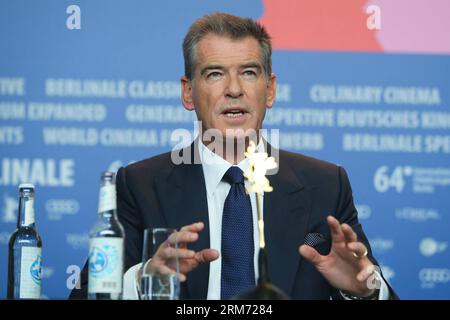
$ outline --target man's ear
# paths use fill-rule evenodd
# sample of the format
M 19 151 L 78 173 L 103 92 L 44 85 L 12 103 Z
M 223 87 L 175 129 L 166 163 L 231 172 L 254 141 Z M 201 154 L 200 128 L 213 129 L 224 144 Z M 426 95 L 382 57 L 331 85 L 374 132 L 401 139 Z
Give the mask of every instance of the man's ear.
M 190 80 L 185 76 L 181 77 L 181 91 L 182 89 L 181 95 L 182 103 L 186 110 L 190 111 L 194 110 L 194 106 L 192 96 L 192 85 Z
M 266 104 L 267 108 L 271 108 L 273 106 L 276 96 L 276 77 L 274 73 L 272 73 L 269 78 L 267 82 L 267 93 Z

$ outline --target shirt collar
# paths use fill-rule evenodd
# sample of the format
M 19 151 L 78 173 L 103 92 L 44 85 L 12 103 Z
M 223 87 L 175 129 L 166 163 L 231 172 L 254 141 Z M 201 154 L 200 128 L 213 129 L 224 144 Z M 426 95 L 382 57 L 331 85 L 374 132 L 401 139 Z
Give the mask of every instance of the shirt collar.
M 212 196 L 213 195 L 227 170 L 232 166 L 232 164 L 216 154 L 203 144 L 203 142 L 199 138 L 198 149 L 203 169 L 205 179 L 206 189 L 208 196 Z M 238 167 L 243 171 L 246 171 L 248 168 L 248 159 L 246 158 L 236 165 Z M 257 152 L 264 152 L 265 148 L 261 138 L 256 148 Z

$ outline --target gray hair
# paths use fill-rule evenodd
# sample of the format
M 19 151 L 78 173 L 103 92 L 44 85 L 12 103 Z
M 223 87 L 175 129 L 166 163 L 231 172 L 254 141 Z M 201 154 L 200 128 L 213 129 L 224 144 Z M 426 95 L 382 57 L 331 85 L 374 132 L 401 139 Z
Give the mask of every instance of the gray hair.
M 206 15 L 195 21 L 191 26 L 183 41 L 183 50 L 185 69 L 185 76 L 189 79 L 193 79 L 194 72 L 196 64 L 196 46 L 201 39 L 210 33 L 235 39 L 241 39 L 249 36 L 255 38 L 259 43 L 261 50 L 261 54 L 264 71 L 269 78 L 272 72 L 271 61 L 272 46 L 271 45 L 271 39 L 265 28 L 257 22 L 249 18 L 244 18 L 224 13 L 217 12 L 210 15 Z

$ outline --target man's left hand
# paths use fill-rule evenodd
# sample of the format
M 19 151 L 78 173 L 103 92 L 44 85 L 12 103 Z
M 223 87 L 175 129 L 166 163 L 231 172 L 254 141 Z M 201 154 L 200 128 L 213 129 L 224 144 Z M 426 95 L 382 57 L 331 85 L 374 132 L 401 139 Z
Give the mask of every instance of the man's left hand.
M 316 268 L 328 281 L 335 288 L 348 292 L 354 296 L 363 297 L 369 296 L 374 292 L 374 288 L 369 288 L 370 276 L 375 272 L 375 265 L 368 259 L 366 246 L 362 243 L 357 241 L 357 235 L 348 224 L 340 224 L 338 220 L 331 216 L 327 216 L 327 222 L 331 230 L 332 244 L 329 254 L 325 256 L 320 254 L 313 248 L 307 245 L 301 245 L 299 248 L 299 253 L 313 264 Z

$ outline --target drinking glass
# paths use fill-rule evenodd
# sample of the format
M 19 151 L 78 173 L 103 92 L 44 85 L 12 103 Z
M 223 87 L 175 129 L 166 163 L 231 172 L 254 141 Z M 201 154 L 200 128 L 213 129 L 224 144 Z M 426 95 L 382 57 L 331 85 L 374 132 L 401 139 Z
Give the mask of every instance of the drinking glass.
M 142 275 L 140 285 L 140 296 L 141 300 L 179 300 L 179 262 L 178 249 L 177 234 L 175 229 L 167 228 L 149 228 L 144 230 L 142 265 L 141 269 Z

